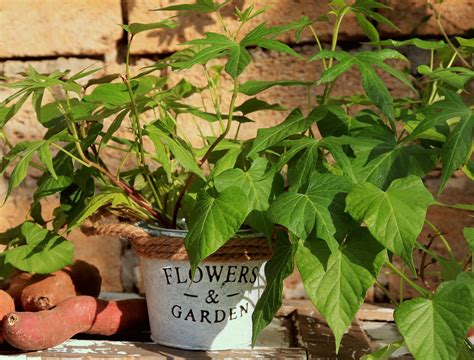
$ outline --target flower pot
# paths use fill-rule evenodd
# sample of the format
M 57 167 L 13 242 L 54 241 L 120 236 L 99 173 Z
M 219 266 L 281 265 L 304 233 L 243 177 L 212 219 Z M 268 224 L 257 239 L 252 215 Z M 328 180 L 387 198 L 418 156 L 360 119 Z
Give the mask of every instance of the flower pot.
M 240 232 L 217 252 L 200 264 L 193 279 L 191 279 L 189 260 L 182 241 L 188 231 L 162 229 L 146 226 L 136 229 L 141 235 L 134 234 L 131 238 L 133 249 L 140 257 L 150 321 L 152 339 L 159 344 L 183 349 L 202 350 L 220 350 L 241 348 L 251 346 L 252 326 L 252 313 L 259 298 L 265 287 L 264 264 L 271 254 L 267 241 L 262 236 L 246 232 Z

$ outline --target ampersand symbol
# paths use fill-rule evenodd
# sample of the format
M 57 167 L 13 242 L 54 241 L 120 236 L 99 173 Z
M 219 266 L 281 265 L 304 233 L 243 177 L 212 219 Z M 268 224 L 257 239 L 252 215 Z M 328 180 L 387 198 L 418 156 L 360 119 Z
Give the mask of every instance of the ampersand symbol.
M 218 293 L 217 295 L 214 290 L 209 290 L 208 293 L 208 295 L 205 300 L 207 304 L 211 304 L 211 303 L 215 304 L 219 303 L 218 297 Z

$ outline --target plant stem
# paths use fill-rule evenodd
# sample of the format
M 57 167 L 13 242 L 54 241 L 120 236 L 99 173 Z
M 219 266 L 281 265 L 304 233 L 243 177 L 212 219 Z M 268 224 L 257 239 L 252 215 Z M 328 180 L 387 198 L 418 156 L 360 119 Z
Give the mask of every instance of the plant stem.
M 213 142 L 201 160 L 199 165 L 201 166 L 205 163 L 212 152 L 215 148 L 228 134 L 231 128 L 232 123 L 233 119 L 233 114 L 236 100 L 238 95 L 239 83 L 236 77 L 233 84 L 233 92 L 229 108 L 228 118 L 226 127 L 219 137 Z
M 312 25 L 309 25 L 309 27 L 314 37 L 318 47 L 319 51 L 322 51 L 323 49 L 322 45 L 318 36 L 317 33 Z M 322 60 L 323 66 L 326 71 L 327 67 L 326 59 L 323 58 Z
M 341 24 L 344 17 L 351 8 L 347 6 L 342 9 L 337 15 L 336 20 L 333 31 L 331 46 L 331 51 L 335 52 L 337 46 L 338 36 Z M 329 95 L 332 90 L 335 81 L 325 84 L 324 92 L 322 97 L 321 104 L 325 104 Z M 329 69 L 332 67 L 334 58 L 330 57 L 327 69 Z
M 231 101 L 229 107 L 228 118 L 226 127 L 219 137 L 212 143 L 204 155 L 199 162 L 199 166 L 202 167 L 218 144 L 227 136 L 231 128 L 232 123 L 235 104 L 238 95 L 239 83 L 238 78 L 235 78 L 233 84 L 233 91 Z M 185 194 L 195 177 L 195 173 L 191 173 L 186 180 L 184 185 L 175 204 L 173 215 L 172 224 L 174 228 L 176 225 L 177 219 L 179 208 L 180 210 L 182 200 Z
M 466 66 L 469 70 L 473 67 L 462 57 L 458 50 L 451 41 L 444 28 L 441 21 L 441 15 L 436 9 L 430 1 L 428 1 L 428 3 L 433 12 L 434 12 L 436 21 L 439 28 L 443 36 L 448 44 L 454 52 L 456 56 L 458 56 L 461 61 L 465 67 Z
M 138 160 L 143 169 L 145 179 L 148 186 L 153 196 L 158 207 L 160 206 L 161 202 L 159 197 L 154 183 L 152 179 L 148 168 L 145 162 L 145 153 L 142 130 L 140 119 L 140 116 L 134 96 L 130 81 L 131 77 L 129 62 L 130 60 L 130 53 L 133 36 L 133 34 L 128 42 L 125 65 L 126 69 L 126 77 L 122 79 L 126 85 L 129 94 L 133 116 L 135 120 L 135 126 L 136 134 L 138 138 Z
M 236 134 L 235 132 L 234 140 L 237 140 L 238 138 L 239 133 L 241 128 L 241 124 L 242 124 L 240 121 L 237 127 Z
M 82 165 L 87 167 L 90 168 L 91 166 L 91 164 L 90 163 L 83 160 L 73 154 L 67 150 L 60 146 L 55 143 L 51 143 L 52 146 L 63 152 L 70 157 L 75 160 Z
M 387 260 L 384 264 L 390 269 L 397 275 L 405 281 L 415 290 L 421 295 L 427 298 L 429 298 L 431 294 L 430 293 L 430 292 L 425 289 L 412 281 L 406 274 L 401 271 L 394 265 L 389 261 Z
M 437 80 L 433 82 L 431 94 L 428 101 L 428 105 L 431 105 L 434 101 L 436 97 L 438 88 L 437 86 L 438 82 L 438 80 Z M 448 63 L 446 67 L 447 68 L 451 67 L 456 57 L 456 54 L 453 54 L 453 55 Z
M 390 293 L 377 279 L 375 282 L 375 286 L 379 288 L 390 301 L 390 302 L 396 306 L 398 306 L 398 302 Z
M 221 14 L 218 9 L 216 12 L 219 22 L 227 36 L 230 36 L 230 34 L 225 23 Z
M 445 236 L 439 231 L 435 225 L 428 220 L 426 219 L 425 221 L 432 230 L 436 232 L 435 236 L 436 235 L 438 235 L 444 246 L 448 252 L 449 256 L 453 259 L 455 259 L 455 257 L 451 247 Z
M 336 22 L 334 27 L 332 40 L 331 47 L 331 51 L 335 51 L 337 45 L 338 37 L 340 29 L 341 24 L 344 17 L 350 9 L 348 6 L 343 8 L 341 12 L 337 15 Z M 329 60 L 329 63 L 328 68 L 331 68 L 333 63 L 333 59 L 332 56 Z

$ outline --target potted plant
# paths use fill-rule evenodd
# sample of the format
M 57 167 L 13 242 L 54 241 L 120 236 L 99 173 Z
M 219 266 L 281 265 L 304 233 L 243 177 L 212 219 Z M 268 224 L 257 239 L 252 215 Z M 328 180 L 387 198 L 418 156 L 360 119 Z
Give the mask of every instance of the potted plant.
M 227 349 L 251 345 L 252 313 L 265 284 L 262 265 L 271 255 L 273 226 L 264 214 L 274 197 L 283 190 L 283 178 L 266 157 L 250 152 L 252 140 L 238 140 L 239 127 L 251 121 L 253 111 L 284 110 L 281 106 L 251 97 L 238 100 L 237 96 L 253 85 L 241 83 L 239 76 L 252 61 L 248 48 L 258 46 L 303 58 L 289 46 L 274 38 L 287 31 L 304 29 L 309 20 L 304 18 L 284 26 L 258 25 L 243 35 L 239 32 L 262 11 L 251 6 L 234 14 L 240 28 L 231 31 L 222 23 L 222 33 L 208 33 L 202 38 L 188 42 L 186 48 L 132 76 L 130 65 L 130 52 L 134 37 L 145 31 L 163 28 L 172 29 L 178 24 L 171 19 L 151 24 L 134 23 L 122 26 L 130 38 L 123 74 L 114 74 L 84 82 L 80 81 L 99 69 L 86 69 L 76 74 L 58 71 L 43 75 L 30 66 L 19 81 L 10 80 L 1 85 L 15 91 L 0 106 L 1 130 L 30 97 L 38 120 L 46 128 L 42 139 L 11 144 L 2 130 L 2 140 L 10 151 L 2 158 L 1 173 L 11 169 L 6 198 L 23 182 L 30 166 L 41 171 L 30 212 L 31 219 L 2 235 L 7 247 L 1 256 L 5 271 L 13 267 L 25 271 L 48 274 L 72 262 L 73 248 L 64 235 L 82 225 L 85 231 L 120 235 L 131 239 L 134 250 L 141 256 L 153 339 L 162 344 L 190 349 Z M 159 73 L 166 68 L 176 72 L 198 66 L 209 83 L 200 88 L 183 79 L 177 83 Z M 225 5 L 207 1 L 199 1 L 195 4 L 172 6 L 161 10 L 216 13 Z M 196 147 L 182 129 L 182 118 L 195 122 L 203 144 Z M 104 212 L 118 215 L 125 223 L 99 227 L 90 220 Z M 42 219 L 41 203 L 54 195 L 59 196 L 60 202 L 51 219 Z M 191 105 L 185 101 L 193 95 L 209 98 L 214 110 L 209 111 L 203 106 Z M 112 149 L 120 154 L 120 164 L 107 162 L 107 152 Z M 232 86 L 230 93 L 220 90 L 223 77 L 230 79 Z M 201 128 L 203 122 L 211 124 L 212 132 L 206 135 Z M 130 128 L 131 137 L 119 130 Z M 125 165 L 131 158 L 134 166 Z M 231 133 L 233 123 L 239 126 Z M 303 117 L 299 111 L 292 116 Z M 221 106 L 227 99 L 228 107 Z
M 320 135 L 314 137 L 310 122 L 301 127 L 293 126 L 290 119 L 271 129 L 260 129 L 249 154 L 277 153 L 280 157 L 275 162 L 288 164 L 286 188 L 271 204 L 267 212 L 269 219 L 288 230 L 290 240 L 276 246 L 275 253 L 266 266 L 267 287 L 254 311 L 254 337 L 269 321 L 281 304 L 273 296 L 281 292 L 283 279 L 291 273 L 295 260 L 309 298 L 328 323 L 336 338 L 336 350 L 362 303 L 368 289 L 376 284 L 396 306 L 394 318 L 402 339 L 366 358 L 385 359 L 402 346 L 406 346 L 417 359 L 467 359 L 473 356 L 472 344 L 466 339 L 469 328 L 473 326 L 473 311 L 474 307 L 472 262 L 473 228 L 464 228 L 469 255 L 457 259 L 449 241 L 439 229 L 425 217 L 429 206 L 445 206 L 463 210 L 467 217 L 474 209 L 473 204 L 444 204 L 435 198 L 423 183 L 423 177 L 433 170 L 441 172 L 438 195 L 443 191 L 449 178 L 458 170 L 473 181 L 472 142 L 474 122 L 472 99 L 465 87 L 473 78 L 472 63 L 473 41 L 460 37 L 450 39 L 443 28 L 441 15 L 432 7 L 444 40 L 430 41 L 413 38 L 404 41 L 382 40 L 369 19 L 391 26 L 395 26 L 376 10 L 386 6 L 374 1 L 332 1 L 329 16 L 335 18 L 333 36 L 330 49 L 323 48 L 315 31 L 314 36 L 319 49 L 308 61 L 321 61 L 324 69 L 314 86 L 323 88 L 312 113 Z M 338 34 L 342 20 L 352 13 L 373 45 L 372 51 L 349 52 L 337 49 Z M 429 54 L 430 63 L 416 67 L 418 77 L 413 77 L 384 61 L 393 59 L 399 63 L 408 61 L 397 49 L 402 46 L 413 46 Z M 411 287 L 419 296 L 409 300 L 395 299 L 376 278 L 383 267 L 400 278 L 402 283 Z M 350 96 L 331 96 L 334 85 L 344 73 L 354 68 L 359 72 L 363 93 Z M 393 98 L 377 70 L 385 72 L 406 85 L 407 95 L 401 98 Z M 434 272 L 441 284 L 432 285 L 425 270 L 429 263 L 439 263 L 439 269 Z M 431 229 L 431 239 L 418 238 L 424 225 Z M 435 251 L 432 247 L 434 241 L 442 243 L 443 251 Z M 415 264 L 414 253 L 422 253 Z
M 419 298 L 396 303 L 395 320 L 407 346 L 417 359 L 452 358 L 469 352 L 465 336 L 473 320 L 473 278 L 468 271 L 470 259 L 456 260 L 444 235 L 437 237 L 446 245 L 448 259 L 416 239 L 426 221 L 427 207 L 439 204 L 423 184 L 422 177 L 435 168 L 442 169 L 440 192 L 455 169 L 461 169 L 472 178 L 472 110 L 463 100 L 464 86 L 474 75 L 466 58 L 472 54 L 472 40 L 460 38 L 434 42 L 415 39 L 400 42 L 380 39 L 372 20 L 393 25 L 377 11 L 385 6 L 377 1 L 332 1 L 330 13 L 316 21 L 329 21 L 335 26 L 330 49 L 323 48 L 310 19 L 304 18 L 286 25 L 270 27 L 263 23 L 249 30 L 249 21 L 262 12 L 251 7 L 235 12 L 240 25 L 235 32 L 222 22 L 222 33 L 206 33 L 204 37 L 187 43 L 188 47 L 132 76 L 129 67 L 130 40 L 124 75 L 101 78 L 80 86 L 79 81 L 89 70 L 71 76 L 66 73 L 39 74 L 31 67 L 22 80 L 4 85 L 19 90 L 0 107 L 0 126 L 5 124 L 31 95 L 38 119 L 47 129 L 43 140 L 16 144 L 2 160 L 2 171 L 12 166 L 8 194 L 24 180 L 29 165 L 43 170 L 31 209 L 32 220 L 7 233 L 8 248 L 2 255 L 3 262 L 28 271 L 49 272 L 71 261 L 72 249 L 61 233 L 83 224 L 91 215 L 104 210 L 148 223 L 139 227 L 129 224 L 103 226 L 90 231 L 123 234 L 130 238 L 137 253 L 144 255 L 143 267 L 158 276 L 158 280 L 145 273 L 146 291 L 151 315 L 157 305 L 166 307 L 152 319 L 153 339 L 172 346 L 215 349 L 247 346 L 271 320 L 281 304 L 282 281 L 293 271 L 295 260 L 310 298 L 335 333 L 336 349 L 371 286 L 384 265 L 419 292 Z M 287 30 L 300 34 L 306 28 L 313 32 L 319 49 L 308 61 L 321 61 L 325 69 L 317 81 L 298 82 L 288 78 L 273 82 L 253 80 L 242 83 L 238 78 L 252 60 L 249 48 L 256 46 L 302 58 L 295 50 L 275 39 Z M 322 93 L 303 106 L 308 110 L 293 109 L 281 124 L 259 131 L 254 139 L 238 140 L 238 130 L 251 119 L 251 112 L 281 109 L 256 97 L 271 86 L 302 86 Z M 348 14 L 353 14 L 375 49 L 351 53 L 337 49 L 339 28 Z M 417 68 L 422 77 L 415 80 L 384 61 L 406 61 L 395 48 L 402 45 L 416 46 L 431 53 L 430 65 Z M 427 289 L 413 278 L 424 278 L 424 268 L 412 261 L 415 248 L 443 264 L 443 284 L 437 289 Z M 218 124 L 219 132 L 209 137 L 202 132 L 203 145 L 197 148 L 190 143 L 179 125 L 183 116 Z M 209 83 L 202 89 L 184 80 L 170 85 L 165 77 L 153 75 L 163 68 L 177 71 L 199 66 Z M 338 77 L 353 67 L 360 72 L 363 93 L 339 98 L 331 94 Z M 161 10 L 214 13 L 221 22 L 220 9 L 229 2 L 198 1 L 194 4 L 176 5 Z M 411 93 L 407 97 L 393 99 L 374 66 L 403 82 Z M 59 193 L 61 199 L 52 221 L 42 220 L 40 208 L 42 198 Z M 132 40 L 142 31 L 176 26 L 172 19 L 152 24 L 123 25 Z M 110 147 L 123 152 L 123 162 L 112 171 L 101 154 Z M 213 111 L 187 104 L 187 97 L 208 93 L 212 100 Z M 221 107 L 221 97 L 226 95 L 220 85 L 225 76 L 233 82 L 226 110 Z M 43 105 L 43 93 L 59 87 L 62 97 Z M 118 129 L 129 117 L 132 140 L 119 135 Z M 129 155 L 136 159 L 133 169 L 122 168 Z M 395 266 L 395 255 L 408 267 L 409 273 Z M 265 267 L 266 286 L 263 291 L 262 263 L 270 257 Z M 472 249 L 472 230 L 467 228 L 466 237 Z M 237 124 L 237 134 L 230 138 L 233 123 Z M 471 205 L 453 205 L 470 212 Z M 106 118 L 114 119 L 109 127 L 103 125 Z M 248 96 L 247 101 L 238 100 L 239 93 Z M 252 317 L 253 331 L 246 331 Z M 402 342 L 383 351 L 383 356 Z M 176 291 L 177 298 L 166 297 Z

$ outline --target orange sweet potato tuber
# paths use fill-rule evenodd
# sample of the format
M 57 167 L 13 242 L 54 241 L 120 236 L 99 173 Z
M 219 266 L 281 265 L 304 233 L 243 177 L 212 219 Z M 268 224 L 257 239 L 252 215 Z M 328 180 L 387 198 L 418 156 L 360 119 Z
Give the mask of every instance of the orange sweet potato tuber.
M 14 300 L 17 308 L 21 308 L 21 294 L 24 288 L 28 285 L 34 282 L 32 274 L 24 272 L 17 272 L 11 279 L 10 286 L 6 291 Z
M 48 275 L 32 274 L 21 272 L 15 275 L 12 279 L 10 287 L 7 291 L 10 293 L 15 300 L 18 308 L 22 307 L 27 311 L 38 311 L 50 309 L 59 303 L 71 297 L 78 295 L 88 295 L 96 297 L 99 295 L 101 286 L 101 278 L 98 269 L 94 266 L 78 259 L 73 265 L 68 266 L 61 270 Z
M 5 316 L 2 328 L 5 340 L 11 345 L 22 350 L 39 350 L 49 348 L 60 344 L 78 333 L 84 333 L 109 336 L 123 331 L 147 327 L 148 320 L 146 303 L 144 299 L 137 299 L 114 301 L 105 301 L 89 296 L 77 296 L 64 301 L 52 309 L 38 312 L 14 312 Z
M 34 275 L 37 277 L 37 281 L 26 286 L 21 293 L 21 302 L 22 306 L 25 311 L 38 311 L 50 309 L 61 302 L 77 295 L 75 289 L 71 276 L 65 271 L 61 270 L 48 275 Z
M 15 305 L 13 300 L 11 296 L 6 292 L 2 290 L 0 290 L 0 326 L 4 316 L 7 314 L 15 311 Z M 3 336 L 0 332 L 0 343 L 4 342 Z
M 76 293 L 82 295 L 87 295 L 95 297 L 98 297 L 100 293 L 102 280 L 99 271 L 97 267 L 91 264 L 81 260 L 76 260 L 73 265 L 66 267 L 62 270 L 67 272 L 71 277 L 75 287 Z

